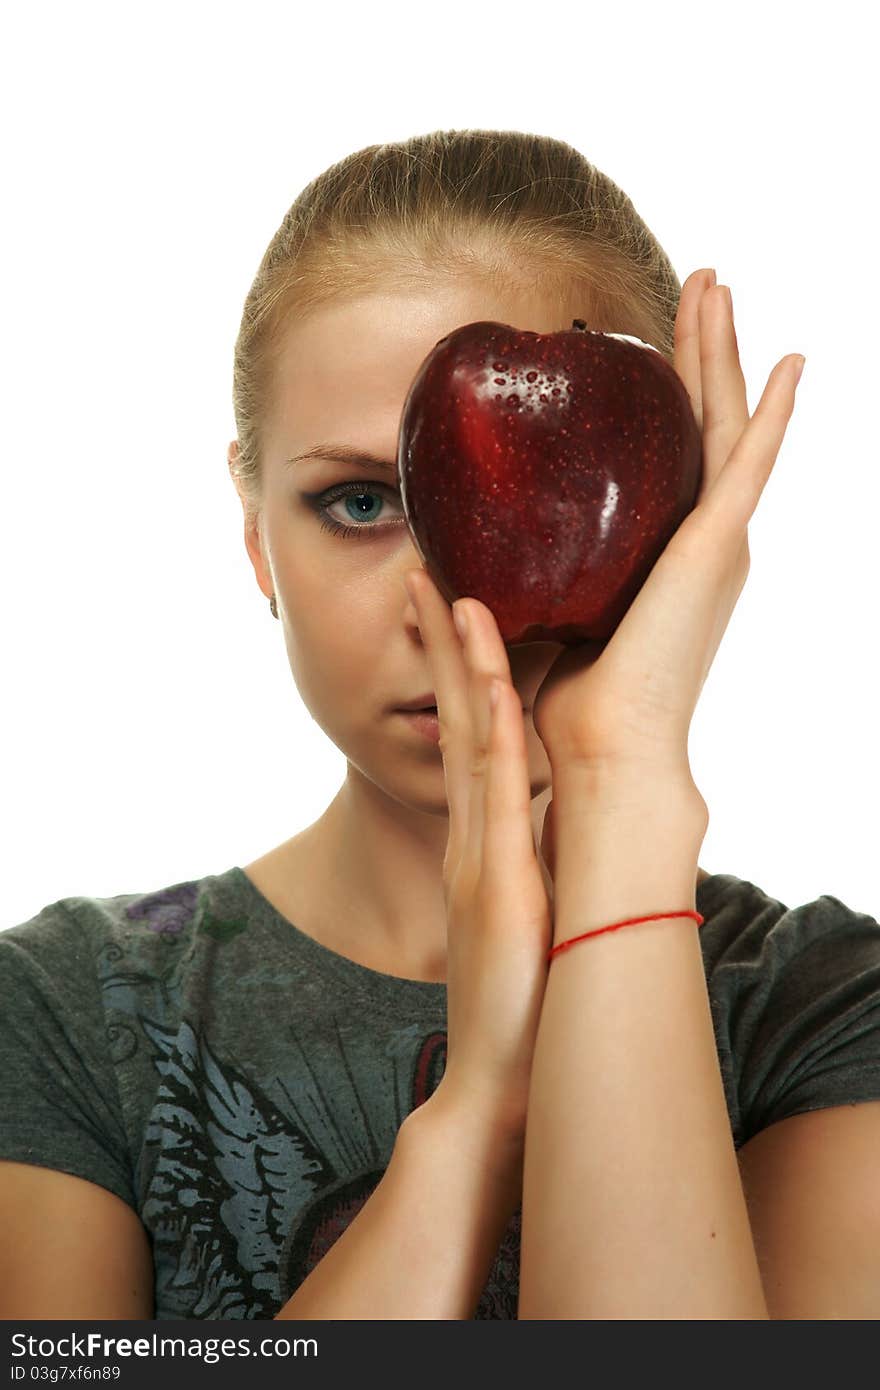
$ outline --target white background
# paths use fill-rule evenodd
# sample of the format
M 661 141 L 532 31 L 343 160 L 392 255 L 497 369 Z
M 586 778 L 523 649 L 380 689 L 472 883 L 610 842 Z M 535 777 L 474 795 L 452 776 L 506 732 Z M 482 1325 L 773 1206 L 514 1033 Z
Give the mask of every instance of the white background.
M 876 191 L 877 90 L 869 6 L 641 4 L 302 6 L 296 4 L 31 4 L 8 10 L 3 28 L 2 451 L 2 921 L 6 928 L 62 897 L 147 891 L 248 862 L 311 822 L 335 794 L 346 763 L 300 703 L 280 631 L 252 575 L 225 452 L 235 432 L 231 401 L 232 352 L 244 299 L 264 249 L 299 190 L 332 162 L 363 146 L 442 128 L 524 129 L 568 140 L 625 189 L 670 256 L 680 278 L 707 264 L 732 288 L 740 351 L 754 410 L 772 366 L 789 351 L 807 354 L 794 418 L 750 529 L 752 570 L 693 718 L 690 766 L 712 814 L 700 864 L 750 879 L 790 906 L 828 892 L 874 917 L 880 913 L 877 861 L 878 733 L 876 533 L 878 512 Z

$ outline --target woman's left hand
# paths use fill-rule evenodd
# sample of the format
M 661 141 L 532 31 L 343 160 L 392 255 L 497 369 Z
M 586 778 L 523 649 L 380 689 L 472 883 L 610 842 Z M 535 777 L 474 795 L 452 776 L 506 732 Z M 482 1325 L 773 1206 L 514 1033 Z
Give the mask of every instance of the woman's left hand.
M 732 316 L 724 286 L 716 286 L 714 271 L 699 270 L 688 277 L 682 289 L 674 332 L 674 367 L 686 388 L 703 438 L 703 476 L 696 504 L 672 537 L 610 639 L 604 645 L 588 642 L 560 653 L 536 694 L 532 719 L 555 773 L 573 763 L 642 779 L 646 773 L 688 784 L 688 734 L 694 708 L 749 571 L 747 527 L 776 459 L 794 406 L 797 356 L 790 353 L 775 366 L 751 419 Z

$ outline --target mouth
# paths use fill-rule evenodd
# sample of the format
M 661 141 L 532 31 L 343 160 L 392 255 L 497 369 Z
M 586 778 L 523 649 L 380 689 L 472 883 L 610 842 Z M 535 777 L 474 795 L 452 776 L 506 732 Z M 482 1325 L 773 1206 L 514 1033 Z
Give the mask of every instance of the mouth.
M 401 708 L 396 712 L 407 714 L 425 715 L 438 716 L 438 707 L 435 705 L 420 707 L 405 707 Z M 532 708 L 531 706 L 521 706 L 522 713 L 530 713 Z
M 440 738 L 439 718 L 436 707 L 424 707 L 397 710 L 397 713 L 405 718 L 409 726 L 417 736 L 421 736 L 435 745 L 439 744 Z

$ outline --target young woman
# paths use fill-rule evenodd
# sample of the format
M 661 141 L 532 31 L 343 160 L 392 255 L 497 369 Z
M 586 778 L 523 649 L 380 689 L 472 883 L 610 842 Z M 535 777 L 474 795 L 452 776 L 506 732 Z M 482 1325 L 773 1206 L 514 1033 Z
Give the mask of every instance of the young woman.
M 880 1130 L 880 925 L 829 895 L 791 910 L 751 882 L 697 864 L 710 812 L 690 772 L 686 739 L 696 702 L 749 570 L 747 529 L 793 413 L 799 357 L 779 360 L 750 419 L 728 290 L 699 269 L 680 286 L 670 262 L 622 190 L 565 143 L 512 132 L 451 131 L 361 151 L 328 170 L 300 193 L 266 251 L 246 301 L 235 355 L 236 438 L 228 454 L 256 579 L 279 622 L 301 699 L 347 760 L 347 778 L 319 820 L 249 865 L 144 894 L 59 900 L 0 937 L 0 1318 L 871 1318 L 880 1315 L 880 1237 L 876 1193 Z M 546 334 L 578 319 L 652 343 L 679 372 L 704 437 L 700 496 L 607 644 L 504 646 L 491 610 L 472 595 L 449 606 L 420 564 L 402 512 L 395 465 L 401 409 L 418 367 L 440 338 L 461 324 L 490 319 Z M 434 732 L 404 708 L 437 704 Z

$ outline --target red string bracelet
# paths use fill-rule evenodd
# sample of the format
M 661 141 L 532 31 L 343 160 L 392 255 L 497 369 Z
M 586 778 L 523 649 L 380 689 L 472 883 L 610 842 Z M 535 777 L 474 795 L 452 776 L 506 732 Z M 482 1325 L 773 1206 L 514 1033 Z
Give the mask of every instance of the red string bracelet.
M 549 951 L 547 958 L 549 960 L 568 947 L 589 937 L 616 930 L 621 927 L 642 922 L 659 920 L 664 918 L 691 917 L 697 922 L 698 927 L 703 925 L 705 918 L 698 912 L 688 910 L 679 912 L 661 913 L 643 917 L 625 920 L 608 926 L 587 932 L 558 944 Z

